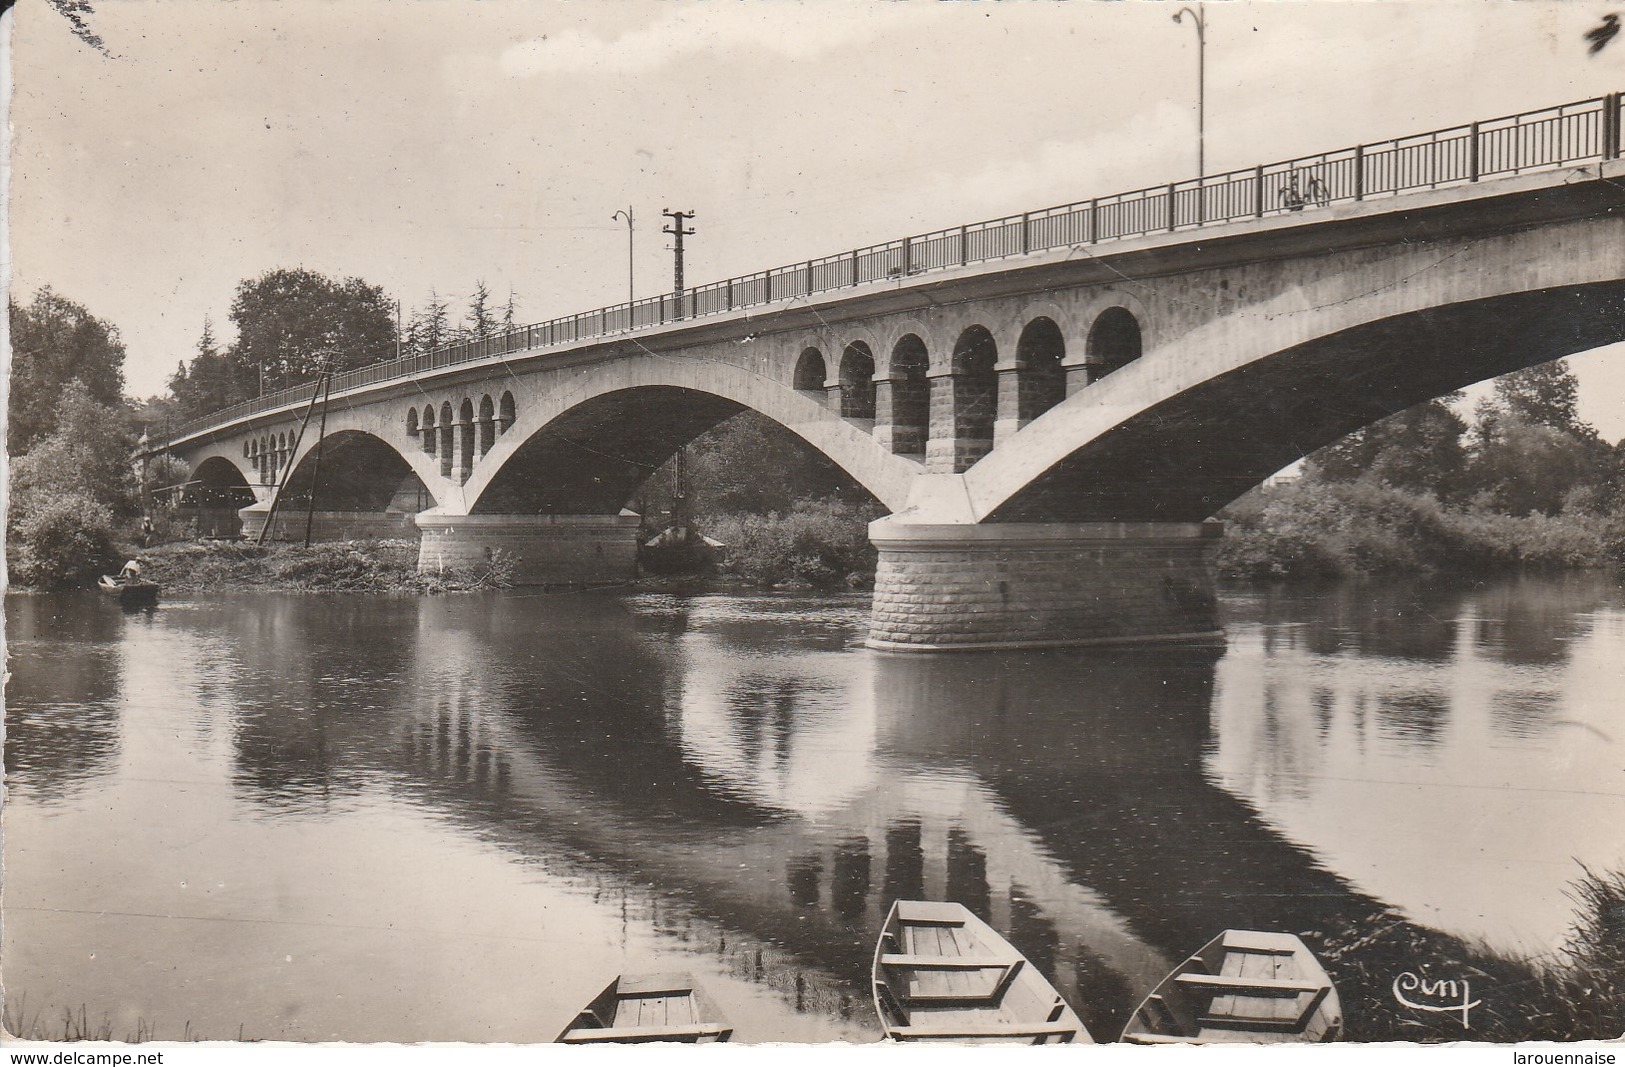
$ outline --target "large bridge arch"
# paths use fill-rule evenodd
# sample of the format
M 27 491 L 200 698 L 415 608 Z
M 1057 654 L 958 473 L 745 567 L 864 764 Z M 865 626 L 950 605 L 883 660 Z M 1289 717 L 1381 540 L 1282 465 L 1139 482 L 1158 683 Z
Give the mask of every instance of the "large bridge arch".
M 1581 222 L 1560 233 L 1500 235 L 1441 248 L 1438 244 L 1368 258 L 1358 269 L 1323 273 L 1258 304 L 1244 306 L 1169 340 L 1037 418 L 965 475 L 972 521 L 1201 521 L 1287 464 L 1363 426 L 1432 397 L 1521 368 L 1625 340 L 1625 252 L 1616 229 Z M 1544 240 L 1564 249 L 1562 255 L 1536 255 Z M 1520 267 L 1487 271 L 1488 263 Z
M 253 502 L 254 496 L 248 477 L 232 456 L 214 455 L 201 460 L 190 470 L 182 496 L 182 503 L 202 507 L 222 507 L 239 508 Z
M 330 433 L 300 451 L 280 490 L 283 505 L 306 505 L 314 499 L 314 507 L 321 511 L 386 512 L 406 488 L 426 494 L 432 493 L 400 449 L 376 435 L 359 429 L 345 429 Z
M 463 489 L 470 514 L 616 514 L 648 475 L 682 446 L 737 412 L 749 408 L 785 426 L 836 464 L 891 511 L 902 507 L 919 464 L 884 450 L 864 428 L 830 411 L 820 399 L 737 367 L 708 363 L 700 373 L 674 371 L 668 361 L 645 358 L 585 372 L 566 394 L 541 397 L 522 412 L 511 430 L 499 438 Z

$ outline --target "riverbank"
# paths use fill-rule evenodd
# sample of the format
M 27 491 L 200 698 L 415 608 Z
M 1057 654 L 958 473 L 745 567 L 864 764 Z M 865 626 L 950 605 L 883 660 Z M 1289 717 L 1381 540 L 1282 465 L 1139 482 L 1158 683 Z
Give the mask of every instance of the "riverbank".
M 511 586 L 511 562 L 498 555 L 480 567 L 450 568 L 441 573 L 421 574 L 417 571 L 418 544 L 407 540 L 323 542 L 309 546 L 279 543 L 260 545 L 249 542 L 190 542 L 169 544 L 139 551 L 143 577 L 172 593 L 217 592 L 250 589 L 302 592 L 360 592 L 418 594 L 488 590 Z
M 1575 925 L 1565 946 L 1551 957 L 1533 959 L 1502 954 L 1418 924 L 1391 910 L 1309 935 L 1346 1005 L 1345 1041 L 1361 1042 L 1409 1041 L 1414 1042 L 1467 1041 L 1490 1042 L 1602 1040 L 1625 1037 L 1625 873 L 1587 871 L 1568 893 L 1578 906 Z M 1402 1003 L 1400 997 L 1429 1006 L 1422 1010 Z M 1426 992 L 1452 988 L 1454 996 Z

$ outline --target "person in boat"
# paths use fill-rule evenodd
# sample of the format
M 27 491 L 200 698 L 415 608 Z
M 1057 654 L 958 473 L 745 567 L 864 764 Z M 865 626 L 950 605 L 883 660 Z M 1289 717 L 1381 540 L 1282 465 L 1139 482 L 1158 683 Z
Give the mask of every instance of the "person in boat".
M 126 586 L 136 585 L 140 583 L 140 572 L 141 568 L 138 562 L 134 560 L 128 560 L 118 574 L 116 579 L 119 584 Z

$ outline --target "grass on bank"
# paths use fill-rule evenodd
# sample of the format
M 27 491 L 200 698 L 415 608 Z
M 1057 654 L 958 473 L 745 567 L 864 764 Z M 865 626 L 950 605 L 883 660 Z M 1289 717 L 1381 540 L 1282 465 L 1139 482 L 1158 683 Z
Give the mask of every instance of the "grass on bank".
M 25 999 L 15 1003 L 8 999 L 0 1013 L 0 1023 L 6 1035 L 17 1040 L 49 1042 L 119 1042 L 133 1044 L 162 1040 L 166 1041 L 199 1042 L 212 1039 L 193 1031 L 190 1020 L 185 1023 L 178 1038 L 159 1037 L 155 1025 L 139 1017 L 133 1031 L 128 1030 L 116 1037 L 112 1022 L 107 1016 L 94 1023 L 89 1019 L 87 1006 L 81 1004 L 76 1013 L 72 1008 L 63 1008 L 60 1013 L 46 1017 L 40 1012 L 28 1013 Z M 245 1036 L 243 1027 L 239 1027 L 238 1034 L 226 1039 L 241 1042 L 253 1040 Z
M 437 593 L 505 588 L 512 584 L 513 561 L 499 552 L 479 566 L 450 568 L 438 573 L 421 574 L 417 572 L 418 544 L 407 540 L 327 542 L 310 545 L 219 541 L 176 543 L 139 551 L 143 577 L 162 586 L 166 592 L 187 593 L 253 588 L 303 592 L 364 592 Z
M 1625 872 L 1598 873 L 1582 867 L 1583 875 L 1568 892 L 1577 905 L 1576 920 L 1562 949 L 1551 957 L 1535 959 L 1504 953 L 1420 926 L 1391 911 L 1308 934 L 1338 988 L 1347 1015 L 1344 1040 L 1360 1042 L 1401 1041 L 1424 1042 L 1461 1041 L 1491 1042 L 1605 1040 L 1625 1038 Z M 1469 1026 L 1463 1027 L 1459 1014 L 1418 1012 L 1400 1005 L 1393 994 L 1394 980 L 1407 971 L 1432 980 L 1465 980 L 1479 1005 L 1468 1012 Z

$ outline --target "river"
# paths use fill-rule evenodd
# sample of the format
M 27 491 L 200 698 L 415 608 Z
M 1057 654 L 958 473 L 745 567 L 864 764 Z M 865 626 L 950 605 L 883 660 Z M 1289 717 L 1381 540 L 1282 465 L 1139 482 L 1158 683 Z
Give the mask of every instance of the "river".
M 864 650 L 867 596 L 634 593 L 468 595 L 427 598 L 253 594 L 169 601 L 129 614 L 95 596 L 9 596 L 3 962 L 8 1017 L 50 1020 L 81 1008 L 121 1036 L 373 1041 L 549 1041 L 618 972 L 693 972 L 733 1021 L 738 1041 L 871 1040 L 879 1036 L 867 990 L 868 956 L 893 897 L 956 898 L 990 918 L 1107 1038 L 1170 965 L 1227 926 L 1313 931 L 1331 921 L 1386 912 L 1503 952 L 1538 955 L 1560 947 L 1575 913 L 1566 891 L 1582 870 L 1625 866 L 1625 593 L 1603 577 L 1371 584 L 1223 594 L 1227 640 L 1213 647 L 918 656 Z

